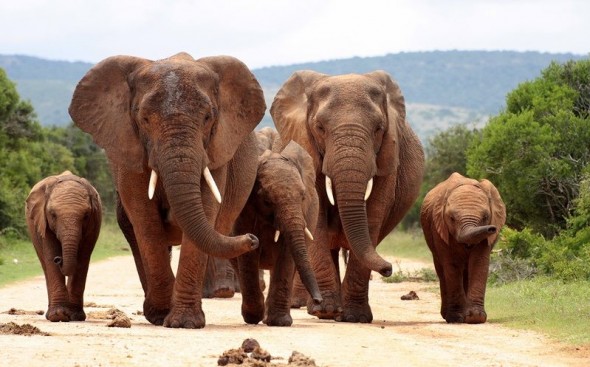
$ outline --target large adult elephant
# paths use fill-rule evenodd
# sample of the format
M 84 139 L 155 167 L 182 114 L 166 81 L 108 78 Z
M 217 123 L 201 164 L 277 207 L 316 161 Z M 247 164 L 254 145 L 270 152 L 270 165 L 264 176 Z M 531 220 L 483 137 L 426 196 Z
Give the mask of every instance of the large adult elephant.
M 93 136 L 94 141 L 104 149 L 111 165 L 120 203 L 118 214 L 120 225 L 130 243 L 145 293 L 144 314 L 151 323 L 168 327 L 201 328 L 206 324 L 201 305 L 201 294 L 207 254 L 228 258 L 236 257 L 258 246 L 258 239 L 250 234 L 233 237 L 226 236 L 247 199 L 255 180 L 257 164 L 256 142 L 252 131 L 261 119 L 266 107 L 260 85 L 246 66 L 237 59 L 228 56 L 208 57 L 195 60 L 185 52 L 166 59 L 155 61 L 129 56 L 109 57 L 92 68 L 77 85 L 69 110 L 76 125 Z M 169 246 L 182 243 L 176 280 L 169 263 Z
M 271 114 L 283 141 L 294 140 L 307 150 L 314 160 L 316 172 L 316 185 L 320 200 L 320 211 L 315 237 L 318 245 L 310 246 L 310 256 L 324 300 L 319 306 L 307 301 L 308 312 L 321 318 L 334 318 L 339 321 L 369 323 L 373 317 L 368 301 L 368 285 L 371 269 L 385 276 L 392 274 L 392 265 L 378 255 L 375 249 L 380 242 L 399 222 L 417 198 L 423 174 L 424 155 L 420 142 L 406 121 L 405 103 L 399 86 L 383 71 L 360 74 L 331 76 L 311 71 L 297 71 L 289 78 L 278 92 L 271 107 Z M 351 254 L 341 287 L 337 257 L 340 248 L 351 249 Z M 301 299 L 293 299 L 294 306 L 301 306 Z

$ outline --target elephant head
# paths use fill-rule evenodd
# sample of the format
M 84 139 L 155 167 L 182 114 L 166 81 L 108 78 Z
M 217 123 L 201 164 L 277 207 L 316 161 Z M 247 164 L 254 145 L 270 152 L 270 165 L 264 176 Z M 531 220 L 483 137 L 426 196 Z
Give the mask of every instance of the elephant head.
M 440 184 L 442 189 L 433 200 L 432 204 L 433 226 L 445 244 L 449 244 L 450 238 L 455 239 L 456 243 L 472 246 L 478 244 L 483 241 L 491 247 L 495 244 L 499 231 L 505 222 L 506 212 L 504 204 L 497 189 L 490 181 L 484 179 L 479 181 L 465 177 L 455 172 L 447 180 Z
M 399 142 L 404 139 L 403 132 L 405 125 L 405 103 L 399 87 L 385 72 L 378 71 L 361 75 L 357 74 L 330 76 L 310 71 L 301 71 L 293 74 L 277 94 L 271 108 L 271 113 L 283 140 L 296 140 L 313 158 L 317 176 L 318 192 L 326 192 L 321 197 L 325 206 L 326 200 L 337 207 L 344 232 L 354 254 L 365 266 L 386 276 L 391 275 L 392 265 L 376 254 L 370 235 L 365 202 L 371 194 L 374 177 L 395 174 L 399 165 Z
M 78 250 L 85 234 L 97 234 L 100 227 L 102 211 L 99 195 L 92 185 L 86 180 L 74 175 L 68 170 L 59 175 L 48 177 L 35 185 L 31 191 L 26 201 L 26 207 L 27 219 L 35 230 L 31 235 L 37 235 L 42 239 L 49 238 L 53 241 L 39 241 L 51 245 L 40 249 L 46 263 L 54 262 L 60 269 L 64 277 L 73 275 L 77 267 Z
M 202 200 L 201 182 L 207 182 L 218 201 L 223 200 L 209 172 L 227 164 L 241 143 L 261 119 L 266 108 L 261 88 L 253 75 L 243 63 L 229 56 L 209 57 L 196 60 L 186 53 L 181 53 L 166 59 L 153 61 L 131 56 L 116 56 L 105 59 L 90 70 L 77 85 L 69 110 L 76 125 L 93 136 L 94 141 L 104 149 L 111 164 L 120 172 L 152 172 L 148 191 L 148 182 L 137 182 L 142 192 L 151 196 L 159 176 L 172 211 L 183 232 L 206 253 L 222 257 L 233 257 L 258 246 L 255 236 L 226 237 L 215 231 L 207 219 Z
M 318 215 L 318 198 L 315 186 L 315 172 L 312 160 L 308 153 L 293 140 L 279 153 L 266 149 L 259 158 L 259 163 L 256 182 L 253 191 L 255 195 L 257 213 L 263 217 L 265 221 L 275 228 L 275 243 L 282 237 L 289 243 L 289 248 L 297 269 L 305 286 L 315 302 L 319 303 L 322 299 L 316 279 L 309 261 L 306 243 L 306 237 L 313 240 L 312 233 L 315 229 Z M 273 138 L 264 141 L 267 149 L 272 149 Z M 260 142 L 263 134 L 258 134 L 259 148 L 265 145 Z

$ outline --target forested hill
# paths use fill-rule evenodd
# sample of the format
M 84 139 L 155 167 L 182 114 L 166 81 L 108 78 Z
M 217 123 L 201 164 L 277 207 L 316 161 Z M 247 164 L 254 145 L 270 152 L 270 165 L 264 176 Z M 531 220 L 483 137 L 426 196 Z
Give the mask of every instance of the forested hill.
M 387 71 L 398 81 L 406 98 L 410 120 L 423 140 L 436 129 L 441 129 L 451 124 L 477 121 L 491 114 L 496 114 L 502 108 L 506 94 L 520 83 L 534 78 L 553 61 L 563 62 L 570 59 L 578 59 L 584 57 L 580 55 L 501 51 L 434 51 L 391 54 L 379 57 L 353 58 L 292 65 L 267 67 L 253 70 L 264 89 L 269 108 L 277 89 L 296 70 L 309 69 L 328 74 L 362 73 L 380 69 Z M 70 120 L 67 110 L 75 84 L 93 64 L 77 62 L 51 61 L 28 56 L 0 55 L 0 67 L 5 69 L 10 79 L 16 83 L 21 98 L 31 101 L 42 125 L 66 125 Z M 267 113 L 263 124 L 267 125 L 271 123 Z
M 580 59 L 581 55 L 528 52 L 494 51 L 490 52 L 478 51 L 434 51 L 391 54 L 379 57 L 353 58 L 283 66 L 269 67 L 255 70 L 256 76 L 265 87 L 279 86 L 296 70 L 309 69 L 328 74 L 363 73 L 381 69 L 390 73 L 399 84 L 408 103 L 415 103 L 464 108 L 488 114 L 497 113 L 503 104 L 506 93 L 516 87 L 519 83 L 539 76 L 539 72 L 553 61 L 563 62 L 572 59 Z

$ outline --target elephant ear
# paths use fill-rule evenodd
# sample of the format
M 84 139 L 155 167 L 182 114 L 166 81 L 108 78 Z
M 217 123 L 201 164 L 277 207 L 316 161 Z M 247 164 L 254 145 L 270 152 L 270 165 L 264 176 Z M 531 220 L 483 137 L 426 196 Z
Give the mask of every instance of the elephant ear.
M 38 234 L 43 238 L 45 238 L 47 230 L 47 220 L 45 211 L 45 207 L 47 200 L 52 188 L 59 180 L 59 176 L 50 176 L 36 183 L 31 190 L 26 200 L 25 209 L 27 221 L 31 223 Z M 69 171 L 65 171 L 62 175 L 67 172 L 69 173 Z
M 493 246 L 497 240 L 499 233 L 505 222 L 506 218 L 506 211 L 505 206 L 498 190 L 489 180 L 484 179 L 479 182 L 481 186 L 488 195 L 489 200 L 490 204 L 491 218 L 491 224 L 497 228 L 497 232 L 492 236 L 488 237 L 488 245 Z
M 308 225 L 312 231 L 315 230 L 318 212 L 318 205 L 313 203 L 318 203 L 318 197 L 315 185 L 315 180 L 316 178 L 314 164 L 313 160 L 307 151 L 306 151 L 295 141 L 291 140 L 280 154 L 291 162 L 297 167 L 305 188 L 305 217 Z
M 69 113 L 76 125 L 85 132 L 91 134 L 95 143 L 105 149 L 106 154 L 110 161 L 118 166 L 123 166 L 134 171 L 141 172 L 144 164 L 144 154 L 143 147 L 139 140 L 138 134 L 130 115 L 131 95 L 130 87 L 127 81 L 128 75 L 139 67 L 152 62 L 145 59 L 128 56 L 113 56 L 102 61 L 89 70 L 76 86 L 69 109 Z
M 100 196 L 96 189 L 94 187 L 89 181 L 84 178 L 80 178 L 80 180 L 85 186 L 89 195 L 91 206 L 93 211 L 96 212 L 101 213 L 102 211 L 102 206 Z
M 387 116 L 388 124 L 387 130 L 383 137 L 382 145 L 376 158 L 377 168 L 377 175 L 382 176 L 391 174 L 398 169 L 399 161 L 399 156 L 398 152 L 404 141 L 405 134 L 412 133 L 406 121 L 406 116 L 405 99 L 398 84 L 393 80 L 389 74 L 382 70 L 378 70 L 370 73 L 364 74 L 382 85 L 386 95 L 386 105 L 384 108 Z
M 321 164 L 321 160 L 307 124 L 308 117 L 309 97 L 315 83 L 323 78 L 327 77 L 327 75 L 308 70 L 295 72 L 283 85 L 277 93 L 271 106 L 270 113 L 283 141 L 287 142 L 291 140 L 295 141 L 311 155 L 315 167 L 320 170 Z
M 197 62 L 207 65 L 219 77 L 218 105 L 219 115 L 218 122 L 208 147 L 209 168 L 213 170 L 224 165 L 230 160 L 241 143 L 254 129 L 264 115 L 266 107 L 262 89 L 255 77 L 244 63 L 235 58 L 228 56 L 216 56 L 197 59 Z
M 266 150 L 270 150 L 274 152 L 279 153 L 282 145 L 282 142 L 279 133 L 274 129 L 270 127 L 266 127 L 256 132 L 256 136 L 258 149 L 258 154 L 260 155 Z

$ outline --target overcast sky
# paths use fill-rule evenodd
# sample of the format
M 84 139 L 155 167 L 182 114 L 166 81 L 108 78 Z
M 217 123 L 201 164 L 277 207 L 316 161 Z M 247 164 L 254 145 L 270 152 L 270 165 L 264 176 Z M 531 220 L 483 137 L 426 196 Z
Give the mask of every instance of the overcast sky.
M 451 50 L 500 50 L 564 52 L 586 55 L 590 52 L 590 1 L 578 0 L 325 0 L 96 0 L 0 0 L 0 54 L 22 54 L 57 60 L 97 62 L 112 55 L 125 54 L 154 59 L 164 58 L 183 50 L 196 57 L 224 54 L 236 56 L 252 68 L 361 56 L 373 56 L 412 51 Z

